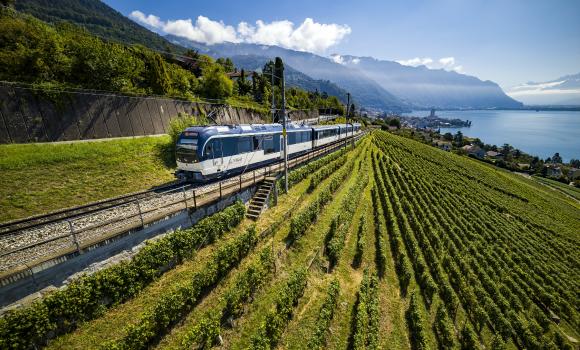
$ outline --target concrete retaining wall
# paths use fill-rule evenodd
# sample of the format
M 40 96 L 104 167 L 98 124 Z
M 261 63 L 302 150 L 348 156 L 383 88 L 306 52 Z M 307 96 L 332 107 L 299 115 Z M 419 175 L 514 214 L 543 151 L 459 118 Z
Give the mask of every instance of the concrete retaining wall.
M 0 144 L 13 143 L 46 142 L 163 134 L 168 132 L 170 120 L 177 117 L 179 113 L 198 115 L 202 113 L 207 114 L 216 109 L 214 118 L 218 124 L 238 124 L 270 122 L 270 117 L 251 110 L 154 97 L 133 97 L 117 95 L 76 93 L 63 92 L 48 96 L 26 88 L 12 85 L 0 85 Z M 297 111 L 292 113 L 293 121 L 318 117 L 318 111 L 307 112 Z

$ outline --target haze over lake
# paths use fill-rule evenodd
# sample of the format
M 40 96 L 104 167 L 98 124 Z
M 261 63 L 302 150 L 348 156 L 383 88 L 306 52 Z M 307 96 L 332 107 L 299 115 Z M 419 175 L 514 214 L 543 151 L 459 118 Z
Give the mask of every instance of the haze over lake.
M 464 120 L 472 120 L 472 125 L 468 128 L 441 128 L 441 133 L 449 132 L 456 133 L 459 129 L 467 136 L 480 138 L 484 143 L 500 145 L 507 143 L 527 153 L 538 156 L 544 159 L 551 156 L 558 151 L 565 161 L 580 158 L 580 111 L 546 111 L 498 110 L 473 110 L 471 111 L 436 111 L 437 116 L 448 118 L 458 118 Z M 427 116 L 429 111 L 413 111 L 407 115 L 420 116 Z

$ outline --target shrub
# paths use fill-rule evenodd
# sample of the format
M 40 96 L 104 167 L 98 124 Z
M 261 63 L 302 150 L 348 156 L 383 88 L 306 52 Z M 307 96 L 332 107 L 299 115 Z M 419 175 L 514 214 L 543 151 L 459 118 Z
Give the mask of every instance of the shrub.
M 251 349 L 269 349 L 274 348 L 279 340 L 286 325 L 292 315 L 293 310 L 299 299 L 303 294 L 306 286 L 307 274 L 306 269 L 299 269 L 291 274 L 283 287 L 279 292 L 278 296 L 273 306 L 266 315 L 258 330 L 251 338 Z
M 242 202 L 237 203 L 209 217 L 203 219 L 190 229 L 177 231 L 147 245 L 130 260 L 100 271 L 92 275 L 76 280 L 65 289 L 53 293 L 27 307 L 8 313 L 0 319 L 0 348 L 28 348 L 40 346 L 53 337 L 74 330 L 79 322 L 91 320 L 101 314 L 104 308 L 126 301 L 159 276 L 166 267 L 170 267 L 190 256 L 193 251 L 219 237 L 242 221 L 246 209 Z
M 318 313 L 318 316 L 316 324 L 317 325 L 314 333 L 308 344 L 308 348 L 313 349 L 322 349 L 326 344 L 326 333 L 332 320 L 337 303 L 340 289 L 339 283 L 337 279 L 334 279 L 327 288 L 326 297 L 324 302 Z

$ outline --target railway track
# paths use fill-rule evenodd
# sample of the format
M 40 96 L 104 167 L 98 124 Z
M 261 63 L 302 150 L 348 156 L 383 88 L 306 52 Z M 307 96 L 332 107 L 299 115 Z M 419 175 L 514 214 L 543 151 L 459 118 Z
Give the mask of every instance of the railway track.
M 194 210 L 252 186 L 265 178 L 284 170 L 282 161 L 238 175 L 201 185 L 185 184 L 176 182 L 146 191 L 134 193 L 93 203 L 66 209 L 51 213 L 0 224 L 0 285 L 10 284 L 14 276 L 31 273 L 33 268 L 50 260 L 71 254 L 78 253 L 130 231 L 145 227 L 174 214 L 187 210 Z M 342 140 L 289 160 L 289 166 L 292 167 L 331 152 L 344 145 L 346 141 Z
M 11 221 L 0 223 L 0 236 L 5 235 L 32 228 L 56 222 L 73 218 L 118 206 L 136 200 L 145 198 L 153 193 L 161 191 L 167 191 L 180 185 L 176 183 L 169 183 L 150 190 L 142 191 L 120 196 L 82 205 L 63 209 L 48 213 Z

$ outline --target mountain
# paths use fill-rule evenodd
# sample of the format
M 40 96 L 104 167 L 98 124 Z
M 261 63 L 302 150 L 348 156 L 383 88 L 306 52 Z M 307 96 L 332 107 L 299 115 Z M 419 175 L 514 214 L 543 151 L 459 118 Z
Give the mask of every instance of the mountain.
M 358 71 L 337 63 L 328 58 L 305 52 L 287 49 L 276 46 L 241 43 L 225 43 L 210 45 L 196 42 L 180 37 L 168 35 L 167 39 L 175 44 L 197 50 L 201 53 L 216 57 L 258 56 L 270 59 L 277 57 L 281 57 L 287 65 L 315 79 L 328 80 L 351 93 L 354 99 L 361 105 L 371 109 L 386 111 L 399 111 L 408 109 L 409 105 L 398 98 L 371 79 Z
M 15 7 L 18 11 L 27 13 L 39 19 L 49 23 L 57 23 L 61 21 L 69 21 L 85 28 L 94 35 L 107 39 L 128 44 L 140 44 L 155 50 L 179 52 L 185 52 L 184 48 L 171 43 L 161 36 L 141 26 L 99 0 L 16 0 Z
M 327 80 L 314 79 L 286 64 L 285 71 L 286 87 L 297 87 L 309 91 L 319 91 L 320 93 L 325 92 L 329 95 L 337 96 L 343 103 L 346 103 L 346 99 L 347 91 L 341 88 L 332 82 Z M 265 63 L 271 60 L 269 57 L 249 55 L 242 56 L 230 56 L 236 67 L 254 71 L 261 71 Z
M 403 100 L 421 108 L 438 108 L 442 109 L 451 108 L 477 109 L 498 108 L 520 108 L 522 104 L 506 95 L 496 83 L 489 81 L 483 81 L 475 77 L 441 69 L 430 69 L 424 66 L 413 67 L 405 66 L 393 61 L 380 60 L 370 57 L 347 56 L 341 56 L 339 61 L 344 65 L 365 75 L 374 80 L 384 88 Z
M 580 73 L 577 74 L 564 76 L 557 79 L 545 82 L 530 82 L 518 85 L 513 87 L 508 91 L 508 95 L 518 99 L 529 105 L 580 105 Z
M 425 67 L 407 67 L 391 61 L 382 61 L 367 57 L 344 56 L 340 64 L 332 59 L 305 52 L 290 50 L 275 46 L 240 43 L 226 43 L 211 45 L 193 42 L 183 38 L 172 36 L 163 37 L 145 28 L 98 0 L 19 0 L 14 3 L 17 10 L 28 13 L 42 20 L 53 23 L 66 20 L 84 27 L 95 35 L 108 39 L 130 44 L 140 44 L 156 50 L 164 51 L 183 52 L 187 46 L 214 57 L 233 57 L 240 67 L 254 69 L 261 66 L 264 62 L 277 56 L 282 57 L 289 68 L 288 84 L 311 90 L 314 88 L 332 95 L 343 96 L 348 90 L 357 104 L 372 110 L 397 112 L 419 107 L 426 108 L 518 108 L 522 104 L 505 95 L 497 84 L 489 81 L 482 81 L 474 77 L 441 70 L 431 70 Z

